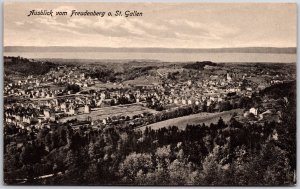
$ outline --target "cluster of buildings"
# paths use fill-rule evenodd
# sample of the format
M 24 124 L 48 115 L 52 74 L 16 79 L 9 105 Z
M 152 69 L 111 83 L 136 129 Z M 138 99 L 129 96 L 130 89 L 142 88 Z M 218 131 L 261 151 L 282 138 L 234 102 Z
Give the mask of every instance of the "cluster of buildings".
M 230 93 L 240 96 L 244 96 L 251 97 L 254 90 L 249 86 L 242 90 L 242 81 L 235 80 L 229 73 L 224 77 L 216 75 L 211 76 L 210 79 L 206 79 L 201 81 L 193 81 L 189 80 L 185 82 L 180 83 L 174 82 L 167 83 L 156 87 L 156 91 L 153 95 L 153 103 L 158 102 L 165 105 L 169 104 L 184 105 L 193 105 L 191 104 L 199 105 L 205 103 L 205 105 L 210 106 L 211 104 L 225 101 Z
M 15 98 L 14 103 L 4 103 L 5 119 L 6 124 L 13 124 L 22 128 L 26 128 L 35 125 L 41 128 L 44 124 L 57 121 L 65 117 L 85 114 L 89 115 L 92 111 L 96 111 L 103 107 L 137 103 L 143 106 L 153 107 L 158 104 L 165 107 L 171 105 L 178 107 L 188 105 L 203 105 L 210 106 L 228 100 L 228 96 L 232 95 L 240 97 L 251 97 L 252 93 L 256 91 L 250 83 L 246 85 L 242 82 L 250 77 L 244 74 L 238 76 L 232 72 L 225 75 L 212 75 L 206 79 L 196 81 L 188 80 L 183 82 L 173 81 L 165 82 L 161 84 L 140 86 L 125 86 L 121 83 L 117 84 L 121 88 L 108 89 L 97 87 L 98 79 L 87 76 L 85 72 L 77 67 L 60 66 L 53 69 L 46 74 L 41 76 L 35 76 L 31 75 L 25 78 L 12 79 L 5 81 L 4 94 L 4 98 Z M 81 89 L 75 92 L 65 87 L 68 85 L 73 85 L 77 86 Z M 283 82 L 279 79 L 271 80 L 270 84 Z M 108 117 L 100 121 L 105 124 L 112 118 Z M 257 116 L 259 114 L 251 109 L 250 112 Z M 98 120 L 94 116 L 92 120 Z
M 246 118 L 250 118 L 250 121 L 256 122 L 257 121 L 262 121 L 262 122 L 267 119 L 268 120 L 270 121 L 281 122 L 283 105 L 284 106 L 287 105 L 289 102 L 286 96 L 281 99 L 275 99 L 277 100 L 268 97 L 264 97 L 261 103 L 254 106 L 244 112 L 243 116 Z

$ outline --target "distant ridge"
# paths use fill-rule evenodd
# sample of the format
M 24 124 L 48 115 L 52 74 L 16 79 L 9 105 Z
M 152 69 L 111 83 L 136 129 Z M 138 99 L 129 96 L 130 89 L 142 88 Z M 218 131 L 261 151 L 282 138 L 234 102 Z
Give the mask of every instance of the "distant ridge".
M 32 46 L 4 46 L 4 52 L 130 52 L 153 53 L 261 53 L 284 54 L 294 54 L 297 52 L 297 48 L 295 47 L 280 48 L 274 47 L 252 47 L 230 48 L 191 48 L 137 48 L 123 47 L 119 48 L 103 47 L 81 47 L 59 46 L 42 47 Z

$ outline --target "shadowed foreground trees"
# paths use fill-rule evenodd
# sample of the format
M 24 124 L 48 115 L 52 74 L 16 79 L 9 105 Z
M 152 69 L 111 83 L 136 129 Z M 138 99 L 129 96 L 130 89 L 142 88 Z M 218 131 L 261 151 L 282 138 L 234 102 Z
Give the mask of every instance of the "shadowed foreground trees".
M 5 183 L 21 184 L 16 179 L 27 179 L 25 184 L 88 185 L 208 185 L 292 185 L 295 168 L 295 160 L 293 140 L 287 140 L 287 135 L 293 132 L 291 127 L 287 130 L 285 123 L 266 123 L 262 125 L 252 124 L 242 124 L 232 118 L 226 125 L 221 118 L 218 123 L 207 126 L 203 124 L 194 126 L 188 125 L 185 130 L 180 130 L 176 127 L 163 128 L 158 130 L 146 129 L 144 133 L 139 131 L 135 132 L 132 127 L 110 126 L 97 130 L 85 128 L 75 131 L 71 128 L 63 126 L 56 128 L 42 130 L 33 141 L 20 148 L 8 146 L 4 157 L 5 163 Z M 55 174 L 45 179 L 37 179 L 37 177 L 49 174 Z M 54 146 L 52 140 L 58 141 Z

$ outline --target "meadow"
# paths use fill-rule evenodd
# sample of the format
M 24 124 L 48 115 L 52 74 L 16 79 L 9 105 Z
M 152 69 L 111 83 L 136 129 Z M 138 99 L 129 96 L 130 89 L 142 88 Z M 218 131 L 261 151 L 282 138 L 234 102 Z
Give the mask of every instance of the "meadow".
M 212 123 L 217 123 L 220 117 L 225 121 L 223 122 L 228 122 L 231 118 L 234 113 L 241 114 L 243 111 L 243 109 L 235 109 L 230 111 L 218 112 L 210 113 L 204 112 L 196 114 L 180 117 L 163 121 L 151 124 L 138 128 L 139 129 L 143 131 L 144 130 L 148 127 L 154 130 L 157 130 L 164 127 L 175 126 L 176 126 L 180 129 L 184 130 L 185 129 L 187 125 L 194 125 L 201 124 L 209 125 Z

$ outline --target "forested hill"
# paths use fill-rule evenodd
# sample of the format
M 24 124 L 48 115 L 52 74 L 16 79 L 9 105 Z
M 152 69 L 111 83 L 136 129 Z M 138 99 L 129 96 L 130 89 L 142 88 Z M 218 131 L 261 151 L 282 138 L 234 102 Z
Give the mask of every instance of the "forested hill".
M 288 100 L 296 100 L 296 81 L 289 81 L 291 82 L 286 82 L 278 84 L 276 84 L 266 88 L 260 92 L 260 94 L 261 96 L 266 95 L 270 95 L 274 97 L 274 98 L 287 97 L 290 99 Z
M 50 62 L 46 62 L 34 61 L 24 58 L 16 57 L 4 57 L 4 70 L 6 74 L 12 72 L 16 72 L 27 75 L 31 74 L 34 75 L 41 75 L 46 73 L 50 71 L 49 70 L 57 65 L 54 64 Z
M 210 61 L 204 61 L 200 62 L 196 61 L 198 62 L 192 64 L 188 64 L 182 67 L 188 69 L 203 70 L 206 65 L 209 66 L 217 66 L 217 64 Z

